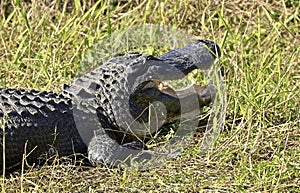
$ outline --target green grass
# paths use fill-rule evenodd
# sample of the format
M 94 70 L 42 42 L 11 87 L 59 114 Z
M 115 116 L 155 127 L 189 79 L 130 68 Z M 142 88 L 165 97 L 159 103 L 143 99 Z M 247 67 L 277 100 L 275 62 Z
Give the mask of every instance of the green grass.
M 245 1 L 224 1 L 216 3 L 212 1 L 156 0 L 113 3 L 76 0 L 72 3 L 57 3 L 61 1 L 26 2 L 16 1 L 11 5 L 8 0 L 0 2 L 0 87 L 7 87 L 59 91 L 64 83 L 70 83 L 76 76 L 80 62 L 89 47 L 118 29 L 123 29 L 129 26 L 150 23 L 173 26 L 187 31 L 195 37 L 214 40 L 223 48 L 220 64 L 225 80 L 228 98 L 226 124 L 213 149 L 206 156 L 200 156 L 198 146 L 190 146 L 182 156 L 150 171 L 139 172 L 101 167 L 74 166 L 73 162 L 67 160 L 54 163 L 50 166 L 44 166 L 26 170 L 22 173 L 16 172 L 7 175 L 1 184 L 3 192 L 71 192 L 75 191 L 94 192 L 98 191 L 143 192 L 183 191 L 214 192 L 300 192 L 300 59 L 300 35 L 299 1 L 294 0 L 265 2 Z

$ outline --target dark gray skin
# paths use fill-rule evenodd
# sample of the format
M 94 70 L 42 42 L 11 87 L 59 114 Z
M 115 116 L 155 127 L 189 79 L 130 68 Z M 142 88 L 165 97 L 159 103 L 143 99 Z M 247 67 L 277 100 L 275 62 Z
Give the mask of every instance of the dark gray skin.
M 103 163 L 111 165 L 124 161 L 128 155 L 123 152 L 136 154 L 142 151 L 134 146 L 141 146 L 145 148 L 140 140 L 156 131 L 145 131 L 140 125 L 148 122 L 148 118 L 153 116 L 147 110 L 150 104 L 157 101 L 164 105 L 166 112 L 162 112 L 158 108 L 156 113 L 162 117 L 161 125 L 178 120 L 182 115 L 190 113 L 209 105 L 213 101 L 216 90 L 213 86 L 206 86 L 202 87 L 195 85 L 178 92 L 168 86 L 162 89 L 157 86 L 161 81 L 179 79 L 183 77 L 193 70 L 199 68 L 209 68 L 214 60 L 220 53 L 220 48 L 212 42 L 205 40 L 198 40 L 182 49 L 176 49 L 157 57 L 130 52 L 123 56 L 114 58 L 84 76 L 77 79 L 69 86 L 64 86 L 64 91 L 60 94 L 49 92 L 30 91 L 11 89 L 0 89 L 0 118 L 2 122 L 1 139 L 1 153 L 5 147 L 5 167 L 10 168 L 20 164 L 24 156 L 29 163 L 35 162 L 40 158 L 53 155 L 56 151 L 60 156 L 71 155 L 75 153 L 88 153 L 88 157 L 94 164 Z M 0 153 L 0 164 L 2 169 L 4 157 Z M 188 108 L 183 113 L 181 107 L 183 102 Z M 197 104 L 190 103 L 192 98 L 198 98 Z M 137 124 L 131 124 L 135 119 Z

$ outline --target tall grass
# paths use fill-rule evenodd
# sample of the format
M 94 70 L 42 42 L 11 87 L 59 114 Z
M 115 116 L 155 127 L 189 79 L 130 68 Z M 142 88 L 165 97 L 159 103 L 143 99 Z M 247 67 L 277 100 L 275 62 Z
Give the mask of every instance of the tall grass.
M 75 77 L 82 58 L 88 48 L 117 29 L 122 29 L 135 24 L 153 23 L 173 26 L 187 30 L 191 34 L 198 38 L 215 40 L 223 48 L 220 63 L 227 87 L 228 103 L 225 129 L 221 134 L 214 148 L 208 155 L 200 156 L 197 146 L 190 146 L 182 156 L 170 161 L 164 165 L 150 171 L 138 172 L 101 167 L 91 168 L 83 166 L 75 166 L 71 161 L 56 162 L 50 166 L 44 166 L 26 170 L 22 175 L 17 171 L 3 178 L 2 185 L 3 192 L 46 192 L 99 191 L 144 192 L 180 191 L 219 192 L 300 192 L 300 149 L 300 109 L 299 28 L 300 24 L 299 11 L 299 1 L 292 0 L 284 1 L 200 1 L 188 0 L 111 1 L 96 1 L 31 1 L 1 1 L 0 6 L 1 19 L 0 36 L 0 86 L 30 89 L 60 91 L 62 84 L 71 82 Z

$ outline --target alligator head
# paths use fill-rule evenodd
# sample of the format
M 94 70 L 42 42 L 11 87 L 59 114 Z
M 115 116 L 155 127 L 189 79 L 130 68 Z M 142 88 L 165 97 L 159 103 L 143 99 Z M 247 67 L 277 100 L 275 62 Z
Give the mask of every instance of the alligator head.
M 215 60 L 216 56 L 220 55 L 220 48 L 212 42 L 205 40 L 198 40 L 181 49 L 176 49 L 157 57 L 149 55 L 144 55 L 134 52 L 130 52 L 124 56 L 112 59 L 106 63 L 107 67 L 111 65 L 111 69 L 117 64 L 121 64 L 125 67 L 123 72 L 108 76 L 114 78 L 115 84 L 110 85 L 116 93 L 110 96 L 112 111 L 114 115 L 115 122 L 122 131 L 134 133 L 134 135 L 143 136 L 153 133 L 162 125 L 173 121 L 193 111 L 198 110 L 210 104 L 214 98 L 215 90 L 213 86 L 207 86 L 201 87 L 197 85 L 193 85 L 183 90 L 176 90 L 163 82 L 167 80 L 176 80 L 182 78 L 195 69 L 206 69 L 210 67 Z M 150 111 L 152 111 L 152 115 L 149 115 Z
M 124 140 L 128 135 L 130 142 L 134 138 L 141 141 L 144 137 L 156 132 L 164 124 L 178 119 L 184 115 L 199 115 L 201 108 L 208 105 L 213 101 L 216 90 L 212 85 L 201 87 L 197 85 L 193 85 L 185 89 L 178 91 L 167 85 L 162 88 L 159 85 L 166 80 L 173 80 L 182 78 L 195 69 L 207 69 L 212 65 L 216 57 L 220 55 L 220 48 L 212 42 L 207 40 L 198 40 L 183 48 L 173 50 L 160 56 L 143 55 L 135 52 L 130 52 L 126 55 L 114 58 L 108 61 L 90 73 L 76 80 L 67 91 L 74 96 L 74 109 L 80 109 L 74 114 L 78 114 L 77 126 L 87 140 L 89 148 L 89 155 L 90 159 L 96 162 L 103 162 L 112 164 L 117 160 L 124 160 L 126 157 L 124 153 L 125 146 L 121 145 L 129 141 Z M 91 119 L 96 120 L 90 114 L 90 109 L 95 109 L 92 111 L 98 115 L 95 117 L 100 124 L 91 125 L 93 124 L 86 125 Z M 85 128 L 90 128 L 93 132 L 88 133 Z M 82 109 L 85 109 L 85 113 L 79 113 Z M 115 154 L 122 155 L 120 158 Z M 136 150 L 132 150 L 132 155 Z

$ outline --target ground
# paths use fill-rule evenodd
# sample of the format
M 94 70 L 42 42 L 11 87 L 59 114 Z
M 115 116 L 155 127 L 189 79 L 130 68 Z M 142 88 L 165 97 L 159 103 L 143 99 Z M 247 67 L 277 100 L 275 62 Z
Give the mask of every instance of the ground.
M 88 48 L 104 37 L 115 31 L 135 24 L 140 25 L 146 23 L 173 26 L 186 31 L 198 38 L 212 40 L 218 43 L 223 51 L 219 60 L 227 91 L 227 110 L 225 127 L 211 151 L 206 156 L 200 156 L 197 144 L 189 146 L 181 156 L 149 171 L 139 171 L 112 169 L 104 166 L 92 167 L 62 158 L 51 164 L 2 175 L 2 192 L 95 192 L 99 191 L 116 192 L 269 192 L 300 192 L 300 102 L 299 33 L 300 23 L 299 12 L 300 4 L 297 0 L 275 1 L 213 1 L 181 0 L 171 1 L 167 0 L 131 1 L 76 1 L 1 1 L 0 6 L 1 21 L 0 32 L 0 87 L 7 87 L 44 90 L 60 92 L 63 84 L 74 80 L 81 60 Z

